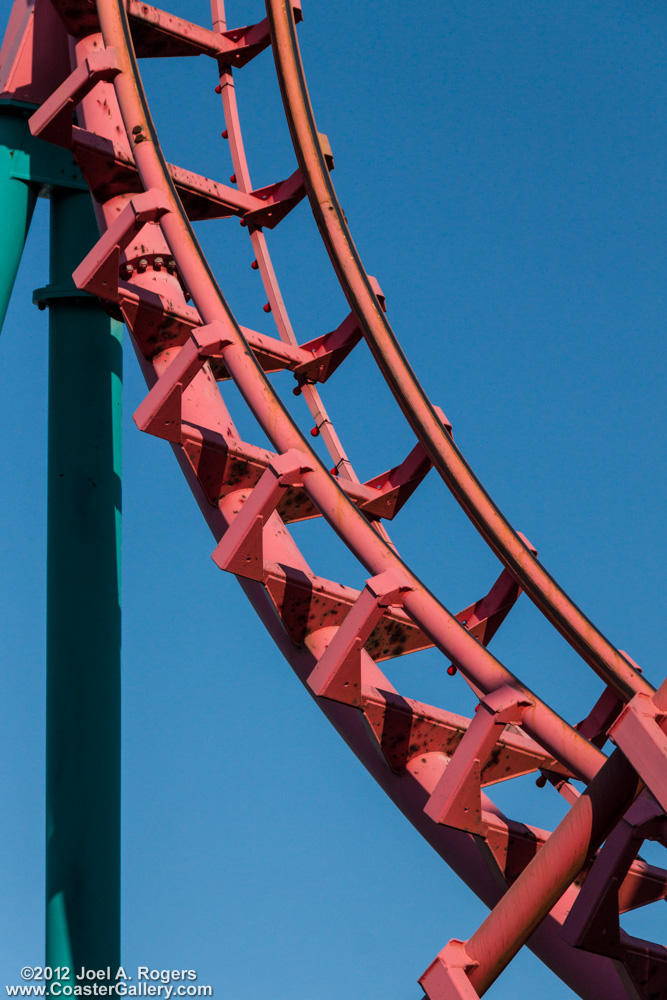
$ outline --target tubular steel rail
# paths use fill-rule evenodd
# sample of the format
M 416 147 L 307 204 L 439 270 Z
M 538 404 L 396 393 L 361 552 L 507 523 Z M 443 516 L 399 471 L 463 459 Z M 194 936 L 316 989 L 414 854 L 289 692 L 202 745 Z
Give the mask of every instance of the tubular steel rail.
M 455 446 L 446 417 L 427 400 L 386 319 L 381 289 L 362 267 L 330 179 L 332 160 L 328 139 L 317 131 L 298 48 L 299 3 L 267 0 L 267 18 L 251 26 L 228 30 L 222 0 L 212 0 L 212 30 L 134 0 L 51 0 L 62 24 L 61 47 L 73 38 L 71 75 L 52 81 L 51 94 L 29 120 L 32 134 L 71 149 L 94 197 L 102 236 L 73 274 L 77 287 L 101 298 L 126 322 L 150 390 L 134 416 L 139 428 L 169 441 L 216 540 L 213 558 L 220 568 L 235 574 L 279 648 L 340 734 L 415 827 L 492 910 L 468 942 L 450 940 L 419 980 L 429 1000 L 481 997 L 524 942 L 580 996 L 592 1000 L 654 999 L 667 995 L 667 950 L 620 930 L 619 914 L 667 896 L 667 874 L 636 857 L 645 838 L 664 840 L 667 687 L 655 691 L 630 660 L 599 632 L 543 568 L 530 544 L 510 527 Z M 487 596 L 456 615 L 450 613 L 400 557 L 381 521 L 395 516 L 433 465 L 505 568 Z M 214 59 L 234 171 L 231 188 L 165 162 L 140 79 L 140 56 L 204 54 Z M 365 483 L 360 483 L 320 399 L 317 384 L 327 380 L 363 336 L 418 441 L 405 462 Z M 486 646 L 523 590 L 608 687 L 582 724 L 570 726 L 491 654 Z M 265 230 L 274 228 L 306 196 L 352 312 L 333 332 L 299 345 L 289 319 L 268 250 Z M 258 190 L 252 188 L 236 102 L 233 72 L 271 46 L 299 169 L 288 179 Z M 193 233 L 192 220 L 234 217 L 247 229 L 279 337 L 270 337 L 238 326 Z M 400 696 L 377 666 L 383 660 L 430 647 L 438 648 L 480 699 L 473 720 Z M 554 785 L 571 807 L 553 834 L 505 818 L 485 796 L 484 786 L 533 772 Z M 322 517 L 372 576 L 352 588 L 321 577 L 306 563 L 286 525 Z M 287 412 L 266 373 L 291 371 L 334 463 L 329 472 Z M 241 440 L 216 383 L 232 378 L 274 448 L 273 452 Z M 601 750 L 608 737 L 618 746 L 608 758 Z M 580 795 L 574 778 L 588 785 Z

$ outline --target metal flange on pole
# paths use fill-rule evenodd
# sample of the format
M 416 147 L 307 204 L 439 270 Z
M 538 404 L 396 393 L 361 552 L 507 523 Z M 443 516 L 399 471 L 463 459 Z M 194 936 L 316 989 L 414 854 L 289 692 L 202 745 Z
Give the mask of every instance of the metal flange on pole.
M 117 968 L 120 963 L 120 654 L 121 632 L 120 591 L 122 325 L 108 316 L 95 297 L 74 288 L 72 271 L 99 236 L 89 192 L 68 151 L 58 150 L 29 134 L 27 119 L 36 106 L 5 97 L 0 104 L 0 202 L 4 266 L 0 274 L 0 328 L 6 313 L 37 198 L 42 194 L 50 199 L 50 284 L 34 292 L 33 301 L 49 314 L 47 614 L 46 867 L 46 966 L 57 968 Z

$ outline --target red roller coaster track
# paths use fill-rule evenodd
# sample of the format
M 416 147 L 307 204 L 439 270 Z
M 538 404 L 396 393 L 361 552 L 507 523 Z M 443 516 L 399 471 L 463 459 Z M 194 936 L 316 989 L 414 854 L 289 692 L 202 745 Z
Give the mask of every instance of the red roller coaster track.
M 71 36 L 71 73 L 63 79 L 48 67 L 31 97 L 41 105 L 29 121 L 32 134 L 71 150 L 96 201 L 101 237 L 73 274 L 77 287 L 103 299 L 127 325 L 150 390 L 134 415 L 138 427 L 169 442 L 216 541 L 213 558 L 218 567 L 235 575 L 277 645 L 327 717 L 398 808 L 491 910 L 470 940 L 445 945 L 419 980 L 429 1000 L 481 997 L 525 943 L 577 993 L 588 1000 L 656 1000 L 667 995 L 667 950 L 660 944 L 632 938 L 619 927 L 621 913 L 667 896 L 667 873 L 637 858 L 644 839 L 665 840 L 667 684 L 655 690 L 629 657 L 610 643 L 542 566 L 532 545 L 509 524 L 455 445 L 447 417 L 429 401 L 390 328 L 379 284 L 364 269 L 331 181 L 332 154 L 311 107 L 297 37 L 300 5 L 267 0 L 266 17 L 253 25 L 229 30 L 221 0 L 212 0 L 213 26 L 207 29 L 135 0 L 51 0 L 59 21 L 52 37 L 61 54 Z M 385 523 L 396 515 L 433 467 L 504 567 L 488 594 L 455 615 L 424 585 L 391 541 Z M 235 172 L 230 187 L 165 162 L 142 84 L 138 61 L 143 55 L 209 56 Z M 417 440 L 404 462 L 365 483 L 359 482 L 318 392 L 363 337 Z M 523 591 L 607 687 L 586 719 L 575 726 L 563 720 L 486 648 Z M 300 344 L 294 334 L 267 247 L 267 232 L 306 198 L 350 311 L 330 332 Z M 298 165 L 291 177 L 260 189 L 252 187 L 236 101 L 234 73 L 270 47 Z M 247 231 L 278 335 L 271 337 L 239 326 L 192 231 L 192 221 L 236 217 Z M 471 720 L 400 695 L 379 668 L 382 661 L 435 646 L 442 654 L 443 667 L 460 673 L 480 701 Z M 504 817 L 485 795 L 484 787 L 533 772 L 552 785 L 570 806 L 566 816 L 551 834 Z M 323 577 L 305 561 L 288 525 L 316 517 L 324 521 L 367 571 L 345 585 Z M 332 459 L 328 469 L 287 411 L 267 374 L 290 372 Z M 271 444 L 271 451 L 241 439 L 217 384 L 232 379 Z M 25 0 L 10 31 L 22 38 L 33 6 Z M 608 738 L 617 748 L 607 757 L 602 750 Z M 17 48 L 16 79 L 25 53 Z

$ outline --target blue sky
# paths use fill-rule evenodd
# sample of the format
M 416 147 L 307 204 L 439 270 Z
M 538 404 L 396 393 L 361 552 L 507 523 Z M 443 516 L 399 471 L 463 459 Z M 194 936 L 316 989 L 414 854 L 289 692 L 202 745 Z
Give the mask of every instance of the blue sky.
M 435 6 L 305 2 L 300 40 L 319 129 L 329 135 L 336 162 L 334 180 L 363 261 L 385 290 L 391 322 L 431 397 L 449 415 L 460 447 L 513 524 L 535 543 L 545 564 L 609 638 L 638 661 L 655 684 L 664 676 L 664 649 L 665 269 L 665 7 L 657 2 L 492 2 L 453 0 Z M 217 997 L 417 1000 L 417 978 L 449 937 L 468 937 L 485 910 L 394 809 L 323 718 L 276 651 L 235 583 L 211 563 L 212 540 L 165 443 L 138 432 L 130 417 L 145 392 L 130 349 L 125 364 L 123 599 L 124 616 L 123 899 L 125 965 L 196 969 Z M 40 202 L 0 344 L 2 426 L 0 575 L 3 613 L 0 652 L 6 678 L 1 730 L 3 824 L 0 980 L 15 983 L 19 967 L 42 959 L 46 414 L 47 317 L 30 305 L 31 292 L 47 279 L 47 204 Z M 484 594 L 501 570 L 433 472 L 390 528 L 400 551 L 454 612 Z M 224 181 L 231 172 L 213 66 L 201 60 L 144 64 L 147 90 L 168 159 Z M 412 446 L 411 434 L 361 344 L 322 393 L 361 478 L 367 479 L 400 461 Z M 602 686 L 523 597 L 493 642 L 495 654 L 573 723 L 585 716 Z M 301 342 L 335 327 L 347 312 L 306 205 L 302 205 L 268 238 L 286 301 Z M 236 76 L 252 176 L 257 188 L 291 173 L 295 165 L 269 51 Z M 198 232 L 239 322 L 272 334 L 247 235 L 236 222 L 199 224 Z M 430 651 L 388 664 L 388 677 L 405 694 L 468 714 L 473 710 L 463 680 L 446 678 L 442 658 Z M 305 524 L 294 533 L 318 573 L 360 587 L 365 572 L 319 524 Z M 487 995 L 498 1000 L 519 990 L 550 1000 L 573 995 L 529 954 L 522 954 Z M 556 795 L 529 782 L 497 789 L 496 799 L 510 815 L 550 828 L 563 812 Z M 261 432 L 227 382 L 222 390 L 244 437 L 261 444 Z M 648 911 L 625 921 L 631 931 L 661 940 L 659 912 Z M 174 1 L 168 9 L 208 24 L 206 0 Z M 229 26 L 261 19 L 261 5 L 229 4 Z M 310 422 L 286 375 L 275 382 L 306 429 Z

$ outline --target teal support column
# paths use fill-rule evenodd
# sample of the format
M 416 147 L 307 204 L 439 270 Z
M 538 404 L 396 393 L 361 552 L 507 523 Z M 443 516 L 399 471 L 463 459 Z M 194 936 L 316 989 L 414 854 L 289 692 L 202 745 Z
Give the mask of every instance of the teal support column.
M 0 271 L 0 330 L 4 321 L 37 198 L 37 190 L 36 186 L 14 176 L 15 160 L 14 140 L 17 129 L 15 117 L 4 117 L 0 114 L 0 250 L 2 264 Z
M 87 187 L 69 151 L 58 148 L 31 135 L 28 120 L 36 107 L 4 97 L 0 99 L 0 254 L 0 331 L 3 324 L 37 198 L 40 192 L 58 188 L 87 191 Z
M 34 300 L 49 306 L 49 396 L 47 581 L 46 966 L 111 970 L 112 981 L 120 961 L 120 570 L 122 326 L 104 313 L 97 300 L 75 290 L 70 274 L 99 237 L 89 194 L 61 189 L 52 192 L 50 286 L 34 293 Z

